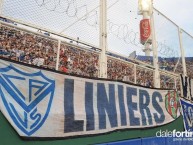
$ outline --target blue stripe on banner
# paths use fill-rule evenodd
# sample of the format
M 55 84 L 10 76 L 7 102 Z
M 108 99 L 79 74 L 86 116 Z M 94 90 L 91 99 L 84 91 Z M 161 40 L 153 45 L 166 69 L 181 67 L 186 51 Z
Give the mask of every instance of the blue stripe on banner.
M 86 115 L 86 121 L 87 119 L 86 125 L 86 129 L 87 131 L 92 130 L 96 129 L 95 128 L 94 123 L 95 125 L 94 115 L 93 100 L 93 83 L 91 83 L 87 82 L 85 85 L 85 98 L 86 102 L 85 100 Z
M 180 138 L 164 137 L 148 137 L 150 138 L 146 138 L 138 139 L 128 140 L 116 142 L 107 143 L 99 144 L 97 145 L 191 145 L 193 144 L 193 140 L 188 140 L 188 138 Z
M 166 145 L 166 138 L 164 137 L 152 137 L 150 138 L 143 138 L 142 141 L 142 145 Z
M 97 86 L 97 107 L 99 115 L 99 129 L 106 129 L 106 124 L 107 126 L 106 119 L 106 113 L 107 113 L 111 127 L 117 127 L 117 114 L 115 102 L 115 85 L 113 84 L 109 84 L 109 94 L 108 94 L 105 89 L 105 85 L 102 83 L 98 83 Z M 109 98 L 108 96 L 109 95 Z
M 142 145 L 141 139 L 134 139 L 132 140 L 128 140 L 116 142 L 107 143 L 99 144 L 97 145 Z
M 141 139 L 132 139 L 134 140 L 130 140 L 128 143 L 128 141 L 124 141 L 112 143 L 108 143 L 107 145 L 143 145 L 141 143 Z
M 119 85 L 118 88 L 118 92 L 119 102 L 120 110 L 121 120 L 121 124 L 122 126 L 126 126 L 127 125 L 126 116 L 126 112 L 124 102 L 124 91 L 123 93 L 124 90 L 122 85 Z
M 65 91 L 64 100 L 64 108 L 65 114 L 64 131 L 65 133 L 72 132 L 84 131 L 83 130 L 83 123 L 85 123 L 81 120 L 75 120 L 74 106 L 73 102 L 74 104 L 74 97 L 73 99 L 74 91 L 74 80 L 72 79 L 67 79 L 65 80 L 64 93 Z

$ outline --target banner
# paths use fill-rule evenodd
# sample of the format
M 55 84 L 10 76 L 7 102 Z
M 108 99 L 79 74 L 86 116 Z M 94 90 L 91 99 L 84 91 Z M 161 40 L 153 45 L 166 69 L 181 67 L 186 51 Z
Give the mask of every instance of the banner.
M 193 131 L 193 104 L 191 103 L 193 100 L 193 79 L 190 78 L 186 76 L 181 75 L 181 91 L 182 97 L 185 99 L 180 99 L 181 106 L 182 110 L 184 125 L 184 127 L 186 131 L 191 131 L 189 132 Z
M 193 131 L 193 104 L 188 101 L 186 101 L 182 99 L 180 99 L 182 110 L 184 125 L 185 130 L 191 132 Z
M 186 76 L 181 75 L 181 93 L 184 99 L 191 101 L 193 101 L 193 79 L 190 78 Z
M 66 137 L 88 135 L 100 134 L 122 129 L 127 129 L 155 127 L 167 124 L 175 120 L 179 116 L 178 107 L 178 96 L 176 92 L 172 90 L 162 90 L 146 88 L 128 84 L 121 82 L 112 81 L 101 79 L 95 79 L 79 77 L 62 74 L 52 71 L 45 70 L 14 63 L 0 59 L 0 108 L 3 114 L 21 137 Z

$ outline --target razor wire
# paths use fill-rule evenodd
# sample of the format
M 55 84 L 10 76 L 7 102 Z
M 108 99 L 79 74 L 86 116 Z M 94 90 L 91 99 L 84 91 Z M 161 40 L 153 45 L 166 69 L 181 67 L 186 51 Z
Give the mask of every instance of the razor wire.
M 141 45 L 140 40 L 140 33 L 135 31 L 132 29 L 130 29 L 129 24 L 123 24 L 119 25 L 114 23 L 109 20 L 108 21 L 108 33 L 115 35 L 118 39 L 123 41 L 128 44 L 132 44 L 138 47 L 143 48 L 143 45 Z M 178 57 L 180 54 L 171 47 L 167 45 L 167 43 L 165 41 L 161 42 L 156 41 L 157 45 L 159 54 L 165 57 L 174 56 L 174 57 Z
M 50 11 L 54 11 L 60 13 L 64 13 L 68 16 L 71 17 L 75 17 L 80 20 L 82 21 L 86 20 L 87 24 L 94 27 L 99 26 L 98 17 L 98 11 L 96 10 L 93 12 L 89 13 L 87 4 L 79 5 L 76 0 L 35 0 L 37 4 L 39 7 L 43 7 Z M 139 39 L 139 33 L 134 31 L 135 30 L 129 30 L 129 25 L 127 24 L 118 25 L 110 21 L 108 21 L 108 32 L 118 36 L 116 37 L 128 44 L 130 43 L 137 46 L 140 44 Z M 79 11 L 83 9 L 85 9 L 85 18 L 84 16 L 81 20 L 80 17 L 81 16 L 78 16 Z M 93 16 L 95 21 L 93 24 L 89 24 L 88 19 L 92 18 Z M 71 11 L 73 11 L 73 15 L 72 13 Z M 63 6 L 66 5 L 65 7 Z M 63 11 L 60 11 L 61 10 Z
M 89 13 L 88 6 L 89 5 L 79 3 L 78 4 L 76 0 L 35 0 L 36 4 L 40 7 L 43 7 L 49 11 L 53 11 L 59 13 L 64 13 L 69 17 L 77 17 L 75 18 L 79 19 L 81 18 L 81 21 L 85 21 L 88 25 L 95 27 L 98 25 L 98 20 L 97 22 L 98 16 L 98 11 L 94 9 L 94 11 Z M 95 21 L 91 24 L 89 23 L 88 19 L 92 19 L 90 18 L 94 18 Z M 85 15 L 86 16 L 82 18 L 81 17 L 83 15 Z M 81 16 L 80 13 L 82 12 L 83 12 Z
M 95 27 L 96 29 L 99 27 L 98 16 L 99 11 L 95 10 L 93 12 L 89 12 L 88 9 L 88 5 L 87 5 L 84 3 L 78 2 L 75 0 L 35 0 L 35 1 L 39 7 L 43 7 L 48 10 L 50 11 L 54 11 L 58 13 L 64 13 L 69 17 L 77 17 L 75 18 L 82 20 L 80 21 L 84 21 L 89 25 Z M 143 47 L 140 42 L 140 36 L 139 32 L 137 32 L 130 28 L 129 24 L 123 24 L 119 25 L 109 20 L 108 20 L 107 24 L 108 29 L 108 33 L 112 34 L 118 38 L 118 39 L 123 41 L 127 44 L 131 44 L 136 46 L 142 49 Z M 168 57 L 172 55 L 175 56 L 179 56 L 178 52 L 175 51 L 164 42 L 159 42 L 157 41 L 158 52 L 163 56 Z M 80 11 L 84 10 L 84 16 L 86 17 L 81 18 L 81 16 L 79 14 Z M 87 20 L 91 19 L 95 21 L 92 23 L 91 23 Z M 130 10 L 130 12 L 134 12 L 137 13 L 137 11 Z
M 132 44 L 138 46 L 140 46 L 139 32 L 136 32 L 132 29 L 130 29 L 129 24 L 123 24 L 119 25 L 114 23 L 109 20 L 108 21 L 108 33 L 115 35 L 118 39 L 122 40 L 126 43 L 128 44 Z

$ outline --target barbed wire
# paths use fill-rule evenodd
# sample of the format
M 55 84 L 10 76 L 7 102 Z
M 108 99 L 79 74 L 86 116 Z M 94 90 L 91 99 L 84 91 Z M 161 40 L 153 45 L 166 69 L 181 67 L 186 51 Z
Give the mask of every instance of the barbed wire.
M 109 20 L 108 21 L 108 32 L 109 34 L 113 34 L 115 36 L 120 40 L 123 40 L 125 43 L 134 45 L 142 49 L 145 47 L 140 43 L 140 36 L 139 32 L 137 32 L 130 28 L 129 24 L 123 24 L 119 25 L 114 23 Z M 167 57 L 171 57 L 171 56 L 175 57 L 179 57 L 179 53 L 172 48 L 167 45 L 166 42 L 159 42 L 157 41 L 158 52 L 160 56 Z
M 175 50 L 175 49 L 168 46 L 168 44 L 167 46 L 165 42 L 157 42 L 158 53 L 165 57 L 173 57 L 171 56 L 175 57 L 179 57 L 180 56 L 179 52 Z
M 88 8 L 89 7 L 85 4 L 76 3 L 78 2 L 75 0 L 35 0 L 36 4 L 40 7 L 44 7 L 45 9 L 49 11 L 53 11 L 59 13 L 64 13 L 69 17 L 80 19 L 81 21 L 85 21 L 88 25 L 96 28 L 98 25 L 98 10 L 96 10 L 92 12 L 89 13 Z M 83 18 L 80 17 L 84 16 L 85 14 L 85 17 Z M 89 20 L 93 20 L 92 22 Z M 82 11 L 82 16 L 81 14 Z
M 135 32 L 132 28 L 131 30 L 129 24 L 121 24 L 119 25 L 114 23 L 109 20 L 108 21 L 108 33 L 115 35 L 118 39 L 122 40 L 126 43 L 128 44 L 132 44 L 136 46 L 141 47 L 140 45 L 139 32 Z
M 79 1 L 79 3 L 75 0 L 35 0 L 36 4 L 40 7 L 43 7 L 49 11 L 53 11 L 59 13 L 64 13 L 69 17 L 74 17 L 78 19 L 80 19 L 80 21 L 85 21 L 88 25 L 97 28 L 95 29 L 99 28 L 98 17 L 98 10 L 94 10 L 94 11 L 89 13 L 87 4 L 81 4 Z M 140 48 L 143 49 L 144 46 L 140 43 L 140 34 L 132 29 L 131 29 L 129 24 L 118 24 L 111 22 L 113 21 L 108 20 L 107 22 L 108 28 L 108 34 L 112 34 L 118 38 L 120 40 L 127 44 L 131 44 Z M 158 52 L 161 56 L 165 57 L 169 57 L 173 56 L 175 57 L 179 57 L 179 53 L 172 48 L 168 46 L 167 46 L 165 42 L 157 42 Z M 85 15 L 85 17 L 81 18 L 81 17 Z M 132 12 L 134 11 L 129 11 Z

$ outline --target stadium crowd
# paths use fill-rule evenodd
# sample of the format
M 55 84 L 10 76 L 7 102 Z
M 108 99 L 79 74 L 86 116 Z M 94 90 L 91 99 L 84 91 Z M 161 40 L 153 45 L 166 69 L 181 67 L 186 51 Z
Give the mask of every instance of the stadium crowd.
M 98 67 L 99 55 L 91 51 L 81 49 L 66 45 L 67 44 L 61 44 L 60 52 L 59 69 L 61 71 L 72 74 L 81 75 L 91 77 L 98 77 Z
M 52 39 L 48 36 L 44 36 L 24 31 L 14 28 L 6 26 L 1 25 L 0 30 L 0 57 L 3 57 L 29 64 L 52 69 L 55 69 L 56 67 L 58 43 L 57 41 Z M 91 77 L 98 77 L 99 71 L 99 54 L 93 50 L 89 50 L 81 48 L 77 46 L 70 45 L 66 43 L 62 42 L 60 47 L 59 62 L 59 70 L 66 73 L 79 75 Z M 118 80 L 122 80 L 128 82 L 132 82 L 144 86 L 153 87 L 153 72 L 151 69 L 143 68 L 137 65 L 136 69 L 133 63 L 126 62 L 120 59 L 116 59 L 112 57 L 108 57 L 107 66 L 107 75 L 108 79 Z M 174 79 L 169 78 L 166 76 L 161 75 L 161 88 L 174 88 Z M 170 61 L 164 60 L 160 62 L 160 68 L 169 71 L 174 71 L 176 61 Z M 193 78 L 193 61 L 186 61 L 187 67 L 188 75 Z M 176 68 L 176 72 L 182 73 L 182 64 L 178 62 L 178 66 Z M 147 62 L 151 63 L 151 59 Z M 135 76 L 135 70 L 136 72 L 136 79 Z
M 116 60 L 116 59 L 108 57 L 107 64 L 107 75 L 108 79 L 118 80 L 122 80 L 128 82 L 133 82 L 134 84 L 134 65 L 120 60 Z
M 153 71 L 151 70 L 146 69 L 137 67 L 136 72 L 136 79 L 137 79 L 136 83 L 140 85 L 149 87 L 153 87 Z
M 51 39 L 23 31 L 19 30 L 9 27 L 1 26 L 0 33 L 0 56 L 3 57 L 22 62 L 38 66 L 53 69 L 57 68 L 56 67 L 56 62 L 58 45 L 57 41 L 55 41 Z M 66 73 L 74 74 L 93 77 L 97 77 L 98 75 L 98 55 L 90 51 L 83 50 L 66 45 L 62 44 L 61 45 L 60 54 L 59 67 L 59 71 L 62 71 Z
M 56 65 L 57 47 L 57 42 L 49 39 L 45 38 L 29 33 L 12 28 L 9 27 L 1 26 L 0 31 L 0 56 L 14 60 L 26 63 L 44 67 L 47 67 L 51 69 L 54 69 Z

